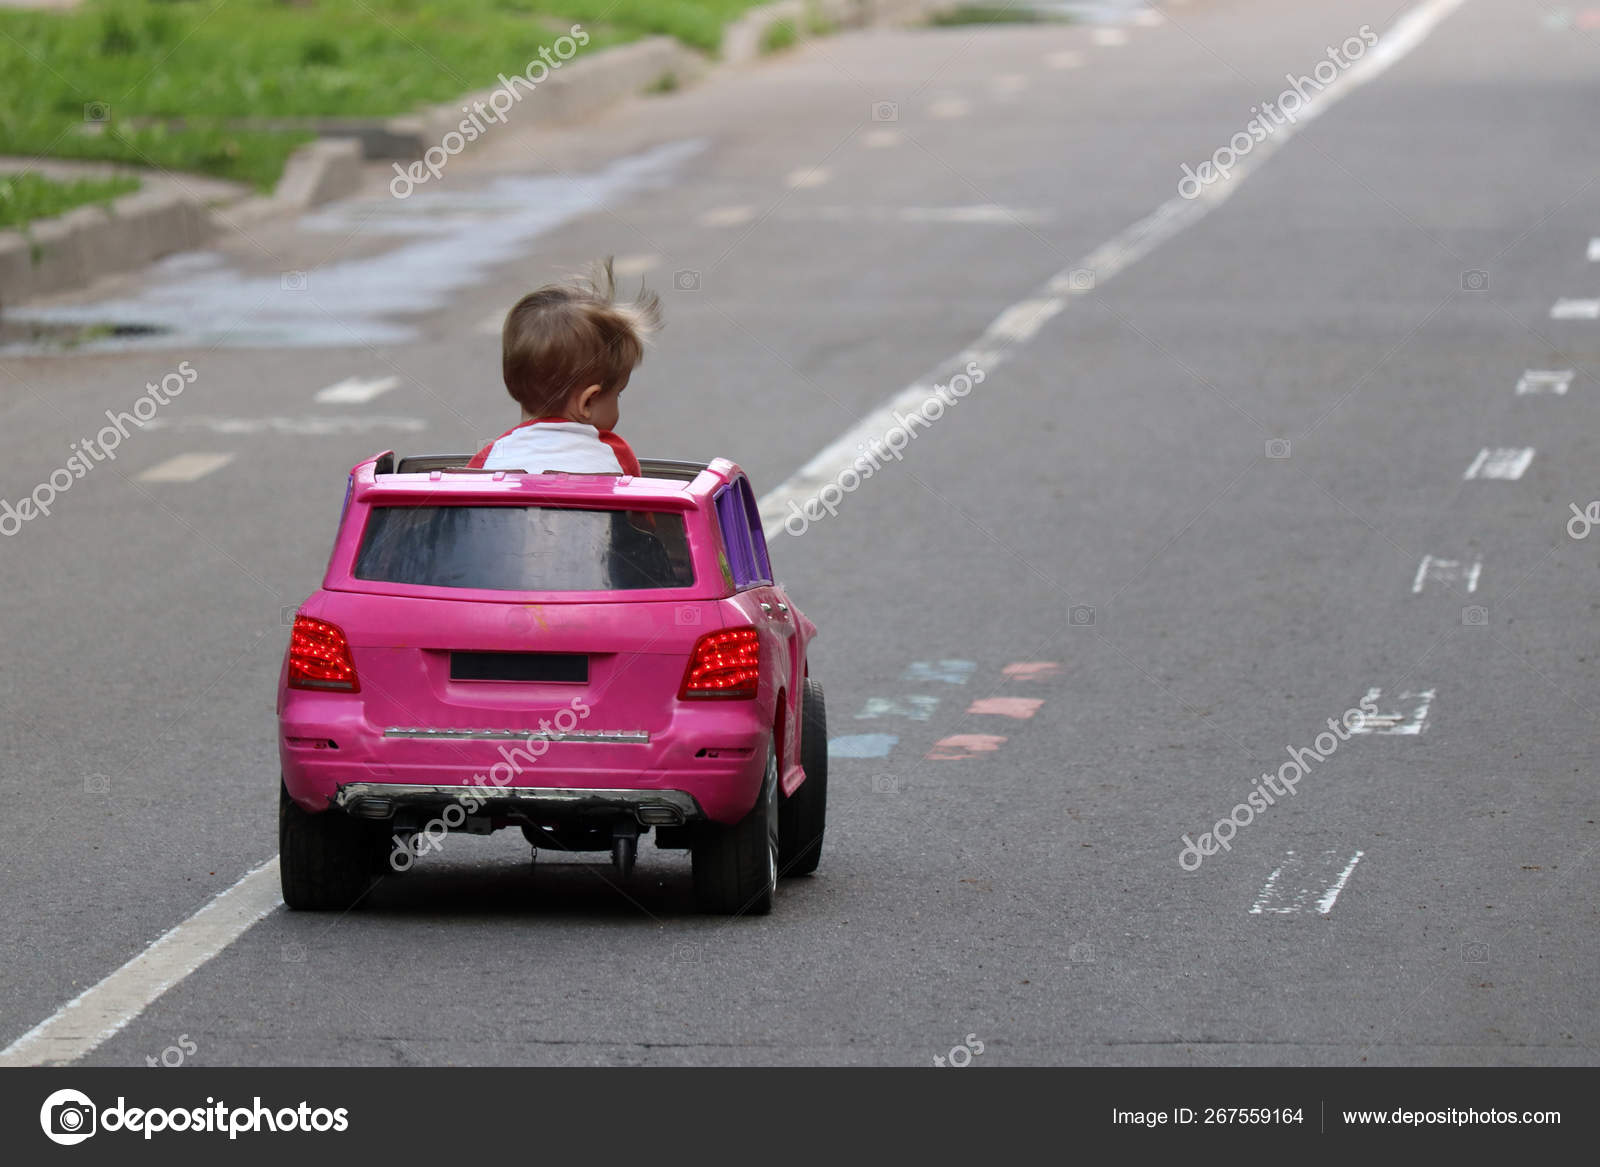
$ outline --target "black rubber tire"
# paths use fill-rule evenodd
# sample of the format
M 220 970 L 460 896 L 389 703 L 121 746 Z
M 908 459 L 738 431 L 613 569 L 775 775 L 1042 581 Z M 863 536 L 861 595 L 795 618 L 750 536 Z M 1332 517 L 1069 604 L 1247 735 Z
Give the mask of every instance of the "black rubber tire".
M 353 820 L 337 810 L 313 814 L 304 811 L 280 787 L 279 843 L 281 888 L 285 905 L 292 910 L 345 910 L 355 905 L 373 884 L 377 863 L 381 862 L 386 838 L 373 824 Z
M 821 684 L 808 678 L 804 682 L 801 716 L 800 761 L 807 777 L 794 794 L 781 800 L 779 814 L 780 830 L 779 867 L 782 878 L 813 873 L 819 865 L 826 820 L 827 768 L 827 731 L 824 693 Z
M 695 899 L 701 911 L 724 915 L 766 915 L 772 910 L 778 865 L 778 777 L 776 749 L 769 744 L 767 765 L 760 794 L 750 812 L 735 826 L 706 825 L 692 848 L 692 870 Z

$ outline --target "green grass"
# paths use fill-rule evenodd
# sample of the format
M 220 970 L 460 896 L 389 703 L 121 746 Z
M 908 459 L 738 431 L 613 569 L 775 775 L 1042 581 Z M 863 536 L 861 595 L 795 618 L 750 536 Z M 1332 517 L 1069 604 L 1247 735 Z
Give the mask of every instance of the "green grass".
M 310 131 L 264 130 L 239 126 L 239 119 L 396 115 L 495 85 L 498 72 L 519 72 L 577 22 L 592 38 L 579 55 L 646 35 L 667 34 L 708 52 L 719 47 L 723 26 L 760 0 L 224 0 L 89 0 L 70 11 L 0 11 L 0 153 L 111 160 L 200 172 L 271 188 L 291 150 L 314 136 Z
M 1015 5 L 979 4 L 963 5 L 934 15 L 929 23 L 942 26 L 1007 23 L 1065 22 L 1065 18 L 1042 13 L 1022 5 L 1020 1 Z
M 798 33 L 793 23 L 786 20 L 779 20 L 767 26 L 763 31 L 760 39 L 759 50 L 763 55 L 779 52 L 794 46 L 798 40 Z
M 138 189 L 141 183 L 135 177 L 120 177 L 66 181 L 51 180 L 33 172 L 0 174 L 0 229 L 13 229 L 21 227 L 36 219 L 54 217 L 80 206 L 105 202 Z

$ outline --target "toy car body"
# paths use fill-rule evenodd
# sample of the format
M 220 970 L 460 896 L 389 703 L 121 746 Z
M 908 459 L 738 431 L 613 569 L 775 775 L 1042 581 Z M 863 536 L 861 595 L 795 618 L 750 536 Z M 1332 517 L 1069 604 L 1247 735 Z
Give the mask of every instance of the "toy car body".
M 807 676 L 807 647 L 816 630 L 774 580 L 751 485 L 734 463 L 644 462 L 640 477 L 466 470 L 464 455 L 403 459 L 386 452 L 355 467 L 325 578 L 297 612 L 279 683 L 280 851 L 285 902 L 292 908 L 348 908 L 386 866 L 400 871 L 446 835 L 519 826 L 536 849 L 607 850 L 626 877 L 640 834 L 654 829 L 658 846 L 691 849 L 697 900 L 709 911 L 761 914 L 769 910 L 777 876 L 812 871 L 819 859 L 825 811 L 826 729 L 821 687 Z

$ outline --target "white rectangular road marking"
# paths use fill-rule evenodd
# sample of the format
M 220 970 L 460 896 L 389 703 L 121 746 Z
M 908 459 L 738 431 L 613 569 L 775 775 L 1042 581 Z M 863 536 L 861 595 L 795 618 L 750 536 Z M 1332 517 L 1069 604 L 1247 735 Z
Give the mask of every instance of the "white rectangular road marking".
M 1328 850 L 1315 857 L 1302 856 L 1291 850 L 1272 872 L 1249 910 L 1250 914 L 1290 915 L 1301 913 L 1309 903 L 1318 915 L 1328 915 L 1364 853 L 1358 849 L 1347 860 L 1343 851 Z
M 317 392 L 312 399 L 321 404 L 362 404 L 370 401 L 398 386 L 400 382 L 398 375 L 367 379 L 356 377 L 347 378 Z
M 1535 456 L 1534 448 L 1482 448 L 1462 477 L 1466 480 L 1483 479 L 1516 480 L 1521 478 Z
M 1413 593 L 1421 593 L 1426 583 L 1431 580 L 1449 588 L 1457 583 L 1464 583 L 1468 593 L 1475 592 L 1482 565 L 1481 561 L 1474 561 L 1464 569 L 1461 561 L 1424 555 L 1414 579 Z
M 1372 734 L 1416 736 L 1423 732 L 1436 690 L 1402 691 L 1395 700 L 1415 702 L 1408 713 L 1403 710 L 1385 712 L 1379 703 L 1382 699 L 1382 689 L 1371 686 L 1359 704 L 1363 707 L 1370 706 L 1380 709 L 1378 713 L 1364 716 L 1362 721 L 1350 729 L 1351 734 Z
M 1128 35 L 1124 30 L 1116 28 L 1096 28 L 1091 35 L 1091 40 L 1095 45 L 1103 47 L 1119 47 L 1127 44 L 1129 39 Z
M 818 166 L 798 168 L 790 172 L 785 179 L 786 185 L 793 189 L 813 189 L 825 184 L 830 179 L 830 173 L 826 168 Z
M 90 1000 L 118 1002 L 116 1008 L 107 1010 L 108 1026 L 74 1045 L 67 1059 L 81 1057 L 139 1015 L 148 1004 L 223 949 L 277 903 L 278 865 L 276 858 L 246 875 L 229 893 L 231 921 L 202 920 L 206 910 L 181 923 L 138 958 L 112 974 L 0 1053 L 0 1060 L 32 1065 L 46 1056 L 37 1035 L 44 1034 L 76 1004 Z M 1298 123 L 1282 128 L 1235 167 L 1231 182 L 1212 185 L 1193 201 L 1176 196 L 1056 277 L 1065 280 L 1073 269 L 1091 269 L 1100 285 L 1224 203 L 1249 176 L 1308 123 L 1356 89 L 1378 77 L 1422 43 L 1435 27 L 1459 7 L 1463 0 L 1423 0 L 1390 25 L 1382 41 L 1318 95 L 1320 100 L 1301 114 Z M 919 407 L 931 392 L 930 382 L 919 381 L 899 391 L 816 454 L 792 476 L 758 501 L 768 539 L 777 537 L 789 515 L 786 504 L 790 499 L 803 499 L 857 459 L 862 445 L 898 423 L 896 412 Z M 144 991 L 132 991 L 158 948 L 162 949 L 156 978 L 143 980 Z M 971 350 L 965 348 L 955 361 L 940 362 L 934 374 L 965 362 Z M 983 354 L 985 370 L 998 368 L 1003 351 Z M 255 907 L 243 907 L 245 897 L 255 900 Z M 196 942 L 198 932 L 210 937 Z
M 1032 338 L 1047 321 L 1062 310 L 1064 302 L 1058 298 L 1023 300 L 1007 309 L 989 326 L 983 339 L 991 343 L 998 341 L 1006 343 L 1024 342 Z
M 1550 311 L 1551 320 L 1600 320 L 1600 299 L 1570 299 L 1564 298 L 1557 301 Z
M 943 97 L 932 102 L 929 107 L 929 112 L 932 117 L 939 119 L 955 119 L 965 117 L 971 110 L 971 103 L 961 97 Z
M 613 262 L 613 274 L 620 278 L 632 278 L 641 277 L 660 265 L 662 256 L 655 254 L 631 254 L 616 257 Z M 495 331 L 499 331 L 498 324 Z
M 126 964 L 72 1000 L 0 1052 L 0 1066 L 64 1064 L 80 1058 L 114 1035 L 161 995 L 218 954 L 258 920 L 281 904 L 277 857 L 252 870 L 185 921 L 168 931 Z
M 1083 54 L 1075 50 L 1062 50 L 1048 54 L 1045 59 L 1047 66 L 1053 69 L 1064 70 L 1080 67 L 1083 63 Z
M 498 311 L 480 320 L 474 328 L 474 332 L 480 335 L 488 335 L 497 336 L 501 334 L 508 309 L 503 311 Z
M 1516 389 L 1517 395 L 1529 395 L 1544 394 L 1565 395 L 1575 374 L 1573 370 L 1530 370 L 1524 372 L 1517 382 Z
M 1587 257 L 1590 262 L 1600 262 L 1600 237 L 1590 239 L 1587 252 Z
M 183 483 L 192 482 L 217 470 L 231 462 L 235 457 L 233 453 L 217 454 L 188 453 L 176 456 L 158 464 L 137 475 L 137 481 L 156 483 Z
M 738 205 L 710 209 L 702 213 L 697 220 L 698 224 L 704 227 L 732 227 L 742 225 L 754 219 L 756 209 L 747 205 Z

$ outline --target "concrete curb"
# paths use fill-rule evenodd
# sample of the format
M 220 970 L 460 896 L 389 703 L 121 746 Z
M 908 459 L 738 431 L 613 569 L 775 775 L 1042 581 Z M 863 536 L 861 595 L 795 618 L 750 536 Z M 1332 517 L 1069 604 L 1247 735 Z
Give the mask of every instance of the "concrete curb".
M 377 160 L 415 163 L 462 128 L 463 110 L 504 89 L 498 86 L 407 116 L 382 119 L 333 119 L 324 124 L 330 133 L 294 152 L 271 197 L 249 197 L 209 208 L 199 196 L 141 190 L 113 201 L 108 207 L 83 207 L 55 219 L 35 221 L 26 232 L 0 231 L 0 308 L 36 296 L 79 288 L 100 277 L 136 268 L 174 252 L 199 247 L 214 235 L 355 193 L 363 182 L 363 162 Z M 710 71 L 711 59 L 663 35 L 625 44 L 572 60 L 533 87 L 522 85 L 510 119 L 523 126 L 568 124 L 670 80 L 674 86 L 688 84 Z M 796 43 L 812 38 L 821 29 L 916 23 L 953 4 L 956 0 L 782 0 L 748 12 L 725 28 L 721 60 L 737 65 L 759 58 L 773 28 L 787 23 Z

